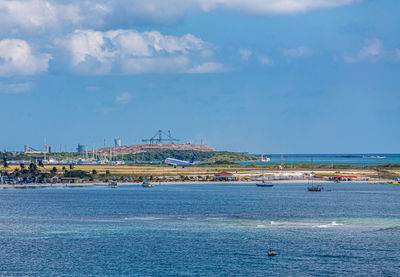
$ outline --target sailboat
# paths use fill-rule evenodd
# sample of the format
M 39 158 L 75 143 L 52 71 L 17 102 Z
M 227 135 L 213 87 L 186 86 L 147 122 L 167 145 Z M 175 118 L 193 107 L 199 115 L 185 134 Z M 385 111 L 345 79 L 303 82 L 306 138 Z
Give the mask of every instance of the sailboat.
M 267 182 L 265 181 L 264 166 L 262 169 L 262 174 L 263 174 L 262 178 L 262 182 L 258 183 L 255 184 L 259 187 L 272 187 L 275 185 L 271 182 Z
M 323 187 L 320 185 L 314 185 L 314 173 L 312 170 L 311 182 L 311 186 L 310 186 L 306 189 L 309 191 L 318 192 L 322 191 Z

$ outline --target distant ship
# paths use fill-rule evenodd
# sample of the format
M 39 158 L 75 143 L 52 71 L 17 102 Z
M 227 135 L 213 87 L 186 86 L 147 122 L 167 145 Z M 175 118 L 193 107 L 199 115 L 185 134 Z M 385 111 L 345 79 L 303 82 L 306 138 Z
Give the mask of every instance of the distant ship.
M 387 157 L 383 156 L 368 156 L 365 158 L 372 158 L 383 159 Z
M 264 158 L 263 155 L 263 153 L 262 153 L 260 158 L 260 162 L 270 162 L 270 158 L 266 157 L 268 158 Z

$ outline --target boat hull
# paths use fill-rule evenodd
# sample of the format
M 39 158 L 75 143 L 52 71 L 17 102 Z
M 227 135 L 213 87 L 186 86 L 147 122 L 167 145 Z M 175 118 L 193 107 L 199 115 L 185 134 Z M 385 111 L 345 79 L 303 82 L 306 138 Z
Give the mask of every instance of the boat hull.
M 142 185 L 142 187 L 147 188 L 154 187 L 154 185 L 149 184 L 151 185 L 146 184 L 148 185 Z
M 256 186 L 261 187 L 273 187 L 274 185 L 275 184 L 263 183 L 256 183 Z

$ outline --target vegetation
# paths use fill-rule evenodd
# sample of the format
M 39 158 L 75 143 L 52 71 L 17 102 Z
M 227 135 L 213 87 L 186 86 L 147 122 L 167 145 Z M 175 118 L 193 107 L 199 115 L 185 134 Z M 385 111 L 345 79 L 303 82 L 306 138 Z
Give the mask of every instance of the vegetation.
M 211 162 L 222 161 L 232 162 L 235 161 L 249 161 L 255 158 L 245 154 L 241 154 L 233 152 L 223 151 L 214 151 L 206 152 L 202 151 L 184 150 L 165 150 L 167 151 L 155 152 L 146 152 L 134 154 L 122 155 L 116 158 L 121 159 L 127 161 L 162 161 L 168 158 L 173 158 L 183 160 L 190 160 L 194 154 L 194 159 L 197 161 Z
M 86 178 L 86 177 L 88 178 L 92 176 L 87 172 L 82 170 L 70 170 L 72 171 L 67 171 L 64 173 L 64 177 L 68 177 L 81 178 Z
M 9 167 L 8 166 L 7 158 L 5 157 L 3 157 L 3 167 L 5 168 Z

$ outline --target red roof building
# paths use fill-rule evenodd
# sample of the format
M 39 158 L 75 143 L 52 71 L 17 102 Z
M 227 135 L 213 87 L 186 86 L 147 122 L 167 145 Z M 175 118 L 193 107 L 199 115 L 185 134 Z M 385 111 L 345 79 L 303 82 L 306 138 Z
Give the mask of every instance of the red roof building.
M 237 179 L 232 173 L 223 171 L 223 172 L 216 173 L 214 176 L 214 180 L 217 181 L 237 181 Z

